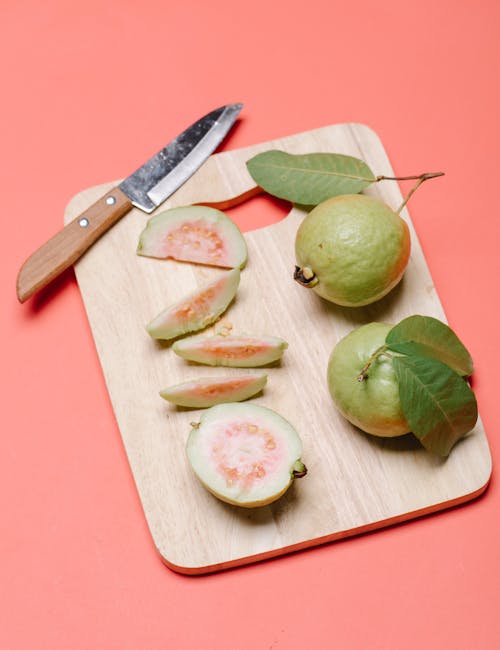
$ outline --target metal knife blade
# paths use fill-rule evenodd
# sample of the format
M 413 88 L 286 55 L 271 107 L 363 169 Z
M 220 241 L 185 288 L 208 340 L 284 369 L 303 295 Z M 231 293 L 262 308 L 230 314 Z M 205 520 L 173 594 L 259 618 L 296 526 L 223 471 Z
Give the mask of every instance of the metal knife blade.
M 205 116 L 193 124 L 121 183 L 119 187 L 129 198 L 133 205 L 149 213 L 164 201 L 186 181 L 215 149 L 230 129 L 242 108 L 242 104 L 233 104 L 218 108 Z
M 99 237 L 134 206 L 150 214 L 191 176 L 218 146 L 233 125 L 242 108 L 242 104 L 231 104 L 212 111 L 193 124 L 126 179 L 102 197 L 45 243 L 26 260 L 19 272 L 17 279 L 17 294 L 19 301 L 23 302 L 78 260 Z

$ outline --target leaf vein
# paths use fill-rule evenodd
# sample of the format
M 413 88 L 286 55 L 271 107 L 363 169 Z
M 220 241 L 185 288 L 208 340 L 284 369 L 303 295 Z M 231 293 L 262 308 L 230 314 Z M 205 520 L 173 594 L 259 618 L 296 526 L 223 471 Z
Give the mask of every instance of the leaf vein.
M 413 381 L 419 384 L 424 389 L 425 393 L 429 400 L 436 405 L 439 411 L 443 414 L 444 418 L 449 424 L 449 429 L 453 432 L 459 429 L 459 427 L 455 427 L 449 417 L 447 413 L 443 408 L 438 400 L 434 398 L 431 392 L 423 381 L 421 381 L 419 377 L 414 374 L 407 368 L 407 372 L 411 374 L 410 375 Z
M 260 168 L 265 169 L 272 168 L 278 170 L 290 172 L 330 176 L 334 176 L 351 179 L 363 181 L 370 183 L 375 181 L 375 179 L 364 176 L 333 171 L 312 169 L 295 168 L 267 163 Z

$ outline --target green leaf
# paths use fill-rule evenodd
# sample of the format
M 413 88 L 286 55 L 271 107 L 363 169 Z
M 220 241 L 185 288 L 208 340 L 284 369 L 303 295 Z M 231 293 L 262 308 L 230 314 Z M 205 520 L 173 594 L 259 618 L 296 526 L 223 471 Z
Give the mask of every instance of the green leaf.
M 399 385 L 399 394 L 403 412 L 412 431 L 426 449 L 442 456 L 447 456 L 456 442 L 474 428 L 478 415 L 476 399 L 466 380 L 440 361 L 431 358 L 408 356 L 408 357 L 393 357 L 393 365 Z
M 247 162 L 248 171 L 257 184 L 269 194 L 298 204 L 309 205 L 316 205 L 329 198 L 343 194 L 354 194 L 360 192 L 376 179 L 370 168 L 362 160 L 342 154 L 314 153 L 302 155 L 292 155 L 275 149 L 257 155 Z
M 470 354 L 450 327 L 435 318 L 416 315 L 405 319 L 391 329 L 386 338 L 386 344 L 393 351 L 407 355 L 414 355 L 438 359 L 449 366 L 460 375 L 469 376 L 473 371 L 473 364 Z

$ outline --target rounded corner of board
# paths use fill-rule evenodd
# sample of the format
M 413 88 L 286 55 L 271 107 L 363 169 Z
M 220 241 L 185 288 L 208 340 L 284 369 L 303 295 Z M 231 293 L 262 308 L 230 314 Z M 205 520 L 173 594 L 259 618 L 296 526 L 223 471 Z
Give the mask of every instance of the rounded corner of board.
M 490 484 L 493 472 L 493 468 L 491 456 L 490 454 L 489 459 L 489 463 L 486 469 L 485 475 L 483 479 L 479 488 L 472 493 L 471 498 L 472 499 L 476 498 L 480 496 L 487 491 Z
M 375 128 L 370 125 L 360 122 L 350 122 L 345 125 L 356 132 L 361 137 L 366 140 L 371 140 L 376 141 L 383 149 L 383 144 L 381 138 L 375 129 Z
M 186 576 L 193 576 L 204 575 L 216 571 L 217 567 L 193 564 L 189 565 L 180 561 L 173 561 L 173 559 L 169 559 L 168 555 L 157 546 L 156 545 L 156 550 L 163 564 L 169 569 L 175 573 Z

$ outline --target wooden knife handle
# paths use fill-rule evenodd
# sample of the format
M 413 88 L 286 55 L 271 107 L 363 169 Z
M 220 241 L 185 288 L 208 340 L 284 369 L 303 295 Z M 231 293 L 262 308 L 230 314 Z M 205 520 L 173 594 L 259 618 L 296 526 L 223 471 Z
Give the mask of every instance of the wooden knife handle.
M 115 187 L 98 200 L 33 253 L 24 263 L 19 272 L 17 279 L 17 295 L 20 302 L 24 302 L 37 291 L 45 286 L 80 258 L 83 254 L 100 236 L 133 207 L 131 202 L 128 198 L 119 188 Z

